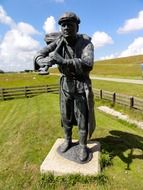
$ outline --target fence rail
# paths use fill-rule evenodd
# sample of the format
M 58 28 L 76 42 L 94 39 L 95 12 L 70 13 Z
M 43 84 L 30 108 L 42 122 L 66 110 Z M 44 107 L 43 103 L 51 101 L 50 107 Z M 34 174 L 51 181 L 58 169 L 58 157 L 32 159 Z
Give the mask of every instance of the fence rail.
M 102 89 L 93 89 L 94 94 L 96 98 L 106 100 L 112 101 L 113 104 L 118 103 L 116 104 L 121 104 L 129 107 L 132 108 L 142 111 L 143 111 L 143 99 L 142 99 L 135 97 L 121 94 L 113 92 L 101 90 Z
M 47 92 L 55 93 L 59 93 L 59 86 L 56 84 L 52 85 L 34 86 L 29 86 L 13 88 L 0 88 L 0 100 L 7 100 L 17 98 L 22 98 L 26 97 L 26 98 L 35 96 L 36 95 L 43 93 L 49 93 Z
M 20 98 L 24 98 L 32 97 L 36 95 L 38 95 L 42 93 L 47 93 L 52 92 L 50 93 L 58 94 L 59 92 L 59 85 L 57 84 L 53 84 L 51 85 L 46 85 L 34 86 L 30 86 L 11 88 L 0 88 L 0 100 L 6 100 Z M 118 103 L 116 104 L 121 104 L 138 110 L 143 111 L 143 99 L 138 98 L 113 92 L 107 91 L 100 89 L 93 89 L 94 94 L 95 98 L 100 99 L 111 101 L 113 104 Z

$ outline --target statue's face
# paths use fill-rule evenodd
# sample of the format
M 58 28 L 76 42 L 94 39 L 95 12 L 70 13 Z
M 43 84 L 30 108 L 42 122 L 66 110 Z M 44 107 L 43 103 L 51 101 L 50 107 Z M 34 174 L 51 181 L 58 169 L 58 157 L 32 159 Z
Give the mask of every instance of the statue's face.
M 63 35 L 65 38 L 70 38 L 68 37 L 74 38 L 75 37 L 78 30 L 78 27 L 76 23 L 71 21 L 65 21 L 61 23 L 61 31 Z

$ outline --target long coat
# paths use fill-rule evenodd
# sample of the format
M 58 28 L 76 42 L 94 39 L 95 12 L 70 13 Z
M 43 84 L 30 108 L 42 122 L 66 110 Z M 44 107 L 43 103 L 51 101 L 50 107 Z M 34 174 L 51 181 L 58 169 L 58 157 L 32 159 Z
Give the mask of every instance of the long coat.
M 89 74 L 92 69 L 93 65 L 94 57 L 94 50 L 93 45 L 91 42 L 91 38 L 86 35 L 78 34 L 75 42 L 72 46 L 67 43 L 61 43 L 63 45 L 59 46 L 59 45 L 63 37 L 60 37 L 49 45 L 38 52 L 34 60 L 42 64 L 42 60 L 44 60 L 44 58 L 48 57 L 49 53 L 55 50 L 58 51 L 59 55 L 65 59 L 63 60 L 67 60 L 62 64 L 57 62 L 58 67 L 60 72 L 61 72 L 63 78 L 72 78 L 77 81 L 76 82 L 76 86 L 79 91 L 80 91 L 82 87 L 82 90 L 85 94 L 87 102 L 88 112 L 87 116 L 88 118 L 88 133 L 89 139 L 95 129 L 96 124 L 95 120 L 94 105 L 94 97 L 93 95 L 91 81 L 89 77 Z M 67 85 L 66 83 L 66 87 L 65 86 L 61 84 L 61 89 L 64 90 L 65 87 L 66 88 L 65 90 L 69 90 L 70 93 L 72 87 Z

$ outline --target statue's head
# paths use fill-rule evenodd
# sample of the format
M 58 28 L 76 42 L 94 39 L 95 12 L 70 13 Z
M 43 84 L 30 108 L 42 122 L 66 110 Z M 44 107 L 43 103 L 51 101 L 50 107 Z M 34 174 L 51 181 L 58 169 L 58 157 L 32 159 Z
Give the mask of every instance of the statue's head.
M 58 23 L 60 26 L 62 22 L 67 21 L 71 21 L 77 23 L 75 24 L 80 24 L 80 19 L 79 18 L 75 13 L 71 12 L 65 12 L 59 19 Z
M 77 31 L 78 32 L 80 21 L 79 17 L 74 13 L 72 12 L 65 12 L 59 19 L 58 23 L 61 27 L 61 31 L 62 33 L 65 37 L 66 38 L 72 37 L 76 36 Z

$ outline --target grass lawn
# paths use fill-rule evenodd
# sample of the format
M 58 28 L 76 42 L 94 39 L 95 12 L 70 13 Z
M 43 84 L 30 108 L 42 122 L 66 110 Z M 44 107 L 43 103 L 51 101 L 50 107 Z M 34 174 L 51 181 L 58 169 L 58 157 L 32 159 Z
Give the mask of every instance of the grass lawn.
M 92 80 L 92 82 L 93 88 L 106 90 L 112 92 L 123 94 L 131 96 L 140 97 L 138 98 L 143 98 L 143 85 L 141 84 L 135 84 L 123 83 L 108 81 L 96 80 Z
M 58 81 L 59 77 L 58 76 L 44 75 L 43 76 L 39 75 L 37 74 L 39 73 L 10 73 L 8 74 L 0 74 L 0 88 L 15 87 L 27 86 L 38 85 L 43 85 L 51 83 L 53 84 L 57 84 L 59 80 Z
M 63 132 L 60 126 L 60 119 L 58 95 L 48 94 L 44 94 L 32 98 L 6 101 L 0 102 L 0 171 L 0 189 L 5 190 L 49 190 L 53 189 L 60 190 L 72 189 L 91 190 L 107 189 L 134 190 L 139 190 L 143 188 L 143 177 L 142 173 L 143 169 L 143 131 L 133 126 L 102 113 L 96 110 L 97 128 L 93 135 L 93 140 L 98 140 L 101 144 L 102 152 L 101 161 L 103 168 L 102 173 L 96 177 L 83 177 L 79 175 L 61 177 L 57 178 L 50 174 L 46 176 L 41 176 L 39 172 L 40 165 L 51 148 L 57 138 L 63 137 Z M 74 128 L 73 138 L 78 138 L 77 133 L 77 128 Z

